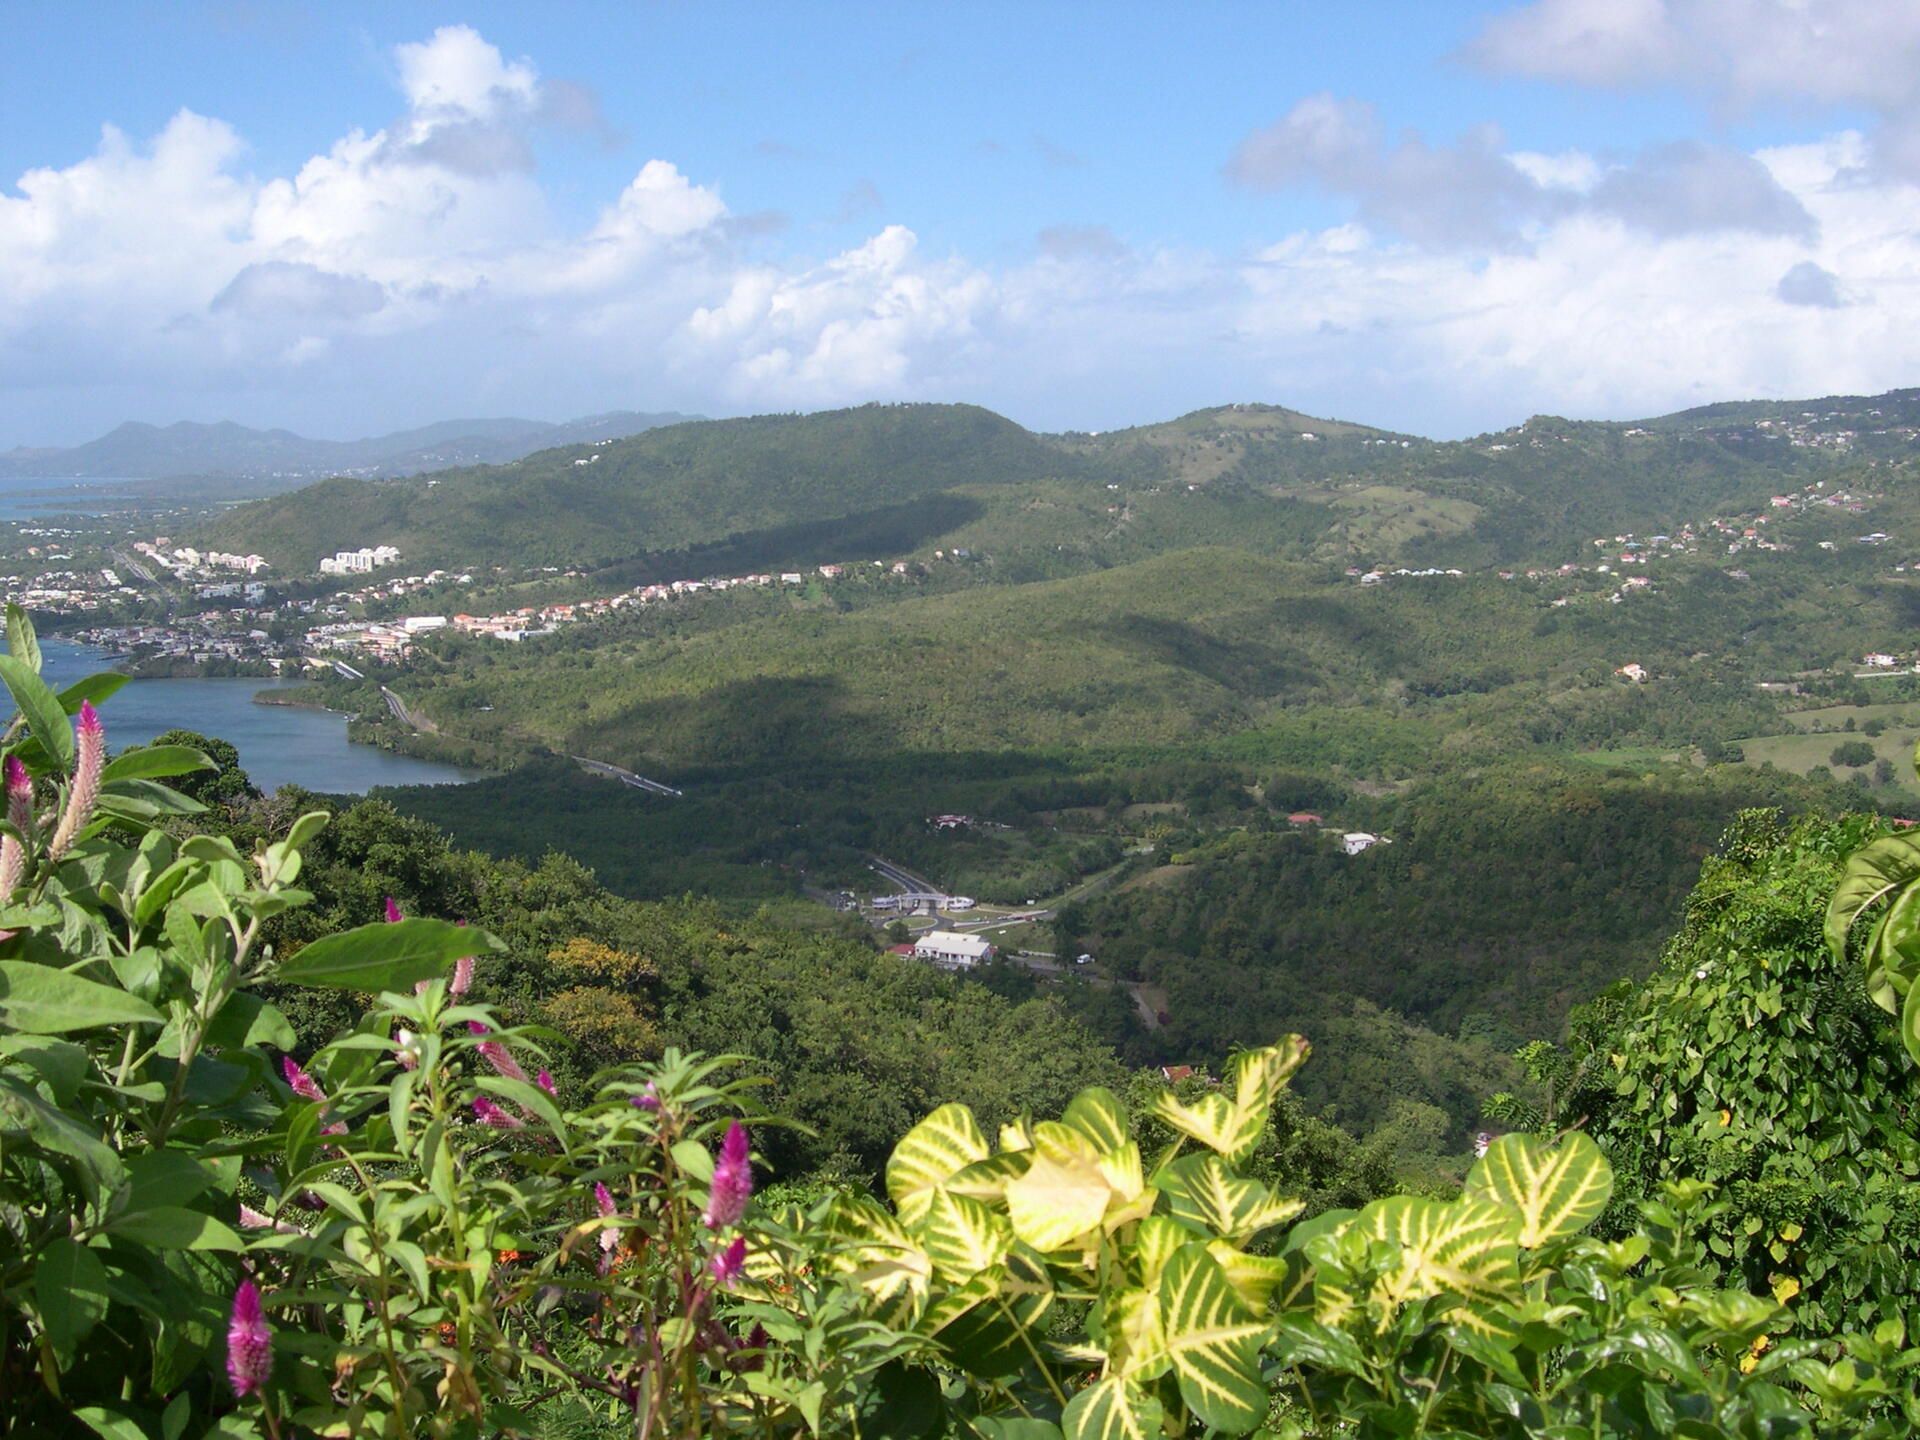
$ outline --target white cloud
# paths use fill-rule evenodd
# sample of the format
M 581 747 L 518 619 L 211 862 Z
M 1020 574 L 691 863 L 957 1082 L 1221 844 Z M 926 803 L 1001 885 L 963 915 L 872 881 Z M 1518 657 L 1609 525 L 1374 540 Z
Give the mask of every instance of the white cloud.
M 1493 18 L 1466 50 L 1469 59 L 1493 72 L 1603 86 L 1675 85 L 1704 94 L 1724 108 L 1741 111 L 1768 104 L 1864 107 L 1879 118 L 1874 157 L 1889 173 L 1920 179 L 1920 7 L 1905 0 L 1535 0 Z
M 1884 162 L 1894 125 L 1753 153 L 1689 142 L 1630 155 L 1514 151 L 1489 127 L 1446 143 L 1388 133 L 1370 105 L 1314 96 L 1241 144 L 1229 173 L 1254 189 L 1315 185 L 1351 203 L 1348 222 L 1223 254 L 1162 246 L 1087 224 L 1041 229 L 1023 260 L 996 267 L 930 251 L 907 225 L 887 224 L 840 251 L 776 258 L 761 246 L 779 217 L 734 213 L 716 186 L 661 157 L 646 161 L 586 224 L 563 225 L 549 207 L 527 137 L 554 112 L 554 83 L 455 26 L 395 57 L 405 112 L 382 129 L 350 132 L 284 175 L 250 176 L 244 140 L 221 122 L 182 111 L 146 144 L 107 129 L 95 154 L 0 187 L 0 443 L 83 439 L 121 418 L 234 418 L 332 433 L 369 431 L 455 413 L 582 413 L 620 407 L 744 411 L 896 399 L 976 399 L 1031 423 L 1106 427 L 1242 397 L 1442 434 L 1507 424 L 1534 410 L 1622 416 L 1734 396 L 1888 389 L 1920 372 L 1920 191 Z M 1514 15 L 1619 21 L 1594 53 L 1659 56 L 1694 33 L 1684 6 L 1556 6 Z

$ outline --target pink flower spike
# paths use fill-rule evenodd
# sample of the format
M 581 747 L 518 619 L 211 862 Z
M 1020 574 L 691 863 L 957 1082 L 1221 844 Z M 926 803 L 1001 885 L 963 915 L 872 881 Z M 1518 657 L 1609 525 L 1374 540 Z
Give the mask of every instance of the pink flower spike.
M 736 1237 L 725 1251 L 710 1260 L 709 1267 L 717 1283 L 723 1288 L 730 1288 L 743 1272 L 746 1253 L 746 1243 L 744 1237 Z
M 385 898 L 384 917 L 386 923 L 398 923 L 405 917 L 393 897 L 389 896 Z
M 228 1373 L 236 1396 L 243 1398 L 260 1389 L 271 1372 L 271 1332 L 265 1321 L 259 1292 L 252 1279 L 246 1279 L 237 1289 L 232 1303 L 228 1341 Z
M 536 1082 L 540 1089 L 552 1097 L 557 1098 L 557 1087 L 549 1071 L 541 1068 L 536 1077 Z
M 753 1189 L 748 1133 L 735 1119 L 729 1125 L 715 1166 L 708 1207 L 703 1215 L 703 1222 L 711 1229 L 720 1229 L 737 1223 L 743 1214 Z
M 311 1101 L 318 1102 L 326 1100 L 324 1093 L 313 1078 L 288 1055 L 282 1059 L 282 1070 L 286 1081 L 296 1096 Z
M 507 1078 L 523 1082 L 527 1080 L 526 1074 L 505 1045 L 498 1041 L 486 1040 L 476 1047 L 479 1053 L 497 1073 Z M 476 1036 L 483 1036 L 491 1033 L 490 1027 L 479 1021 L 468 1021 L 469 1032 Z
M 449 990 L 450 996 L 456 998 L 464 996 L 470 987 L 473 979 L 474 957 L 468 956 L 455 960 Z
M 57 861 L 65 855 L 91 816 L 98 798 L 106 754 L 104 728 L 89 701 L 83 701 L 76 726 L 76 751 L 72 778 L 65 805 L 48 846 L 48 859 Z
M 610 1192 L 602 1182 L 596 1182 L 594 1189 L 596 1204 L 600 1217 L 604 1219 L 611 1218 L 617 1213 L 617 1208 Z M 605 1254 L 611 1254 L 618 1242 L 618 1231 L 610 1227 L 601 1229 L 599 1236 L 600 1247 Z
M 525 1128 L 525 1122 L 485 1097 L 477 1097 L 472 1104 L 476 1117 L 482 1123 L 499 1130 L 519 1130 Z

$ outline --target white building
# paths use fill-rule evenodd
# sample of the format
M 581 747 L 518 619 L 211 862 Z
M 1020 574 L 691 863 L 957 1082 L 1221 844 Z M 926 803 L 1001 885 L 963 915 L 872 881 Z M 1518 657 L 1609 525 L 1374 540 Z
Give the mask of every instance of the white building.
M 1350 832 L 1342 835 L 1341 840 L 1343 850 L 1346 855 L 1357 855 L 1378 844 L 1391 844 L 1390 838 L 1365 832 Z
M 990 958 L 992 946 L 983 938 L 952 931 L 930 930 L 917 937 L 914 946 L 914 957 L 952 968 L 968 968 Z

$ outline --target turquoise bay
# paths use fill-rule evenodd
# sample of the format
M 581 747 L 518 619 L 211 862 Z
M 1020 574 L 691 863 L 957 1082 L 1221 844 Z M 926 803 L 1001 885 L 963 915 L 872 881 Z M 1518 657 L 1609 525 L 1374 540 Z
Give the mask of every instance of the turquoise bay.
M 398 755 L 347 741 L 346 716 L 317 709 L 254 703 L 253 695 L 294 688 L 295 683 L 246 678 L 192 678 L 130 680 L 101 710 L 112 749 L 149 741 L 167 729 L 186 728 L 231 742 L 256 786 L 269 792 L 289 783 L 323 793 L 358 794 L 377 786 L 458 783 L 479 778 L 485 773 Z M 110 656 L 91 648 L 51 639 L 42 642 L 45 676 L 57 689 L 110 666 Z

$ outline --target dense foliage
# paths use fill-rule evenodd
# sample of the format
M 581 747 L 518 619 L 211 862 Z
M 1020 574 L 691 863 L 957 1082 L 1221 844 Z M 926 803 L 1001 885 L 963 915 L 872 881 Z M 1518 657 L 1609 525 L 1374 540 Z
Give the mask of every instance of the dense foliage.
M 803 1017 L 805 945 L 715 929 L 713 912 L 618 905 L 563 871 L 542 879 L 426 845 L 384 806 L 290 816 L 258 801 L 226 824 L 264 830 L 248 854 L 227 834 L 169 835 L 197 806 L 155 780 L 218 768 L 190 745 L 149 746 L 108 763 L 92 684 L 55 696 L 38 678 L 33 638 L 15 611 L 0 675 L 22 712 L 6 737 L 0 966 L 0 1430 L 132 1440 L 311 1435 L 721 1435 L 1106 1440 L 1160 1435 L 1746 1437 L 1905 1435 L 1917 1422 L 1902 1295 L 1853 1304 L 1848 1256 L 1802 1288 L 1754 1294 L 1727 1248 L 1729 1210 L 1711 1182 L 1664 1173 L 1631 1215 L 1610 1207 L 1617 1168 L 1586 1134 L 1495 1138 L 1456 1196 L 1370 1194 L 1364 1169 L 1336 1156 L 1281 1098 L 1309 1049 L 1298 1036 L 1234 1053 L 1215 1081 L 1077 1088 L 1049 1074 L 1037 1105 L 981 1076 L 989 1127 L 966 1104 L 942 1103 L 889 1148 L 885 1205 L 856 1186 L 817 1188 L 801 1209 L 754 1203 L 753 1149 L 777 1156 L 787 1119 L 767 1112 L 749 1063 L 664 1049 L 656 1061 L 579 1079 L 513 1011 L 575 996 L 575 1017 L 609 1021 L 590 1043 L 645 1053 L 699 1016 L 772 1048 L 815 1034 L 826 1062 L 857 1051 L 858 1008 Z M 1668 1086 L 1700 1052 L 1666 1048 L 1666 1027 L 1758 1022 L 1794 967 L 1710 885 L 1676 949 L 1736 976 L 1710 1009 L 1679 993 L 1645 1021 L 1646 1082 Z M 522 928 L 517 942 L 379 901 L 380 917 L 328 934 L 323 917 L 355 902 L 347 874 L 468 892 Z M 1836 1043 L 1891 1085 L 1905 1059 L 1881 1036 L 1811 1008 L 1792 1032 L 1816 1069 Z M 1910 885 L 1866 944 L 1870 993 L 1891 1003 L 1914 988 L 1903 949 Z M 1883 845 L 1840 893 L 1857 912 L 1920 875 L 1920 848 Z M 1727 865 L 1762 877 L 1782 850 L 1839 856 L 1856 830 L 1814 837 L 1738 832 Z M 347 998 L 346 1027 L 311 1055 L 271 996 Z M 974 1035 L 981 1070 L 1010 1059 L 938 1006 L 994 1013 L 987 999 L 906 985 L 935 1025 Z M 496 892 L 544 885 L 565 930 L 535 980 L 514 952 L 557 922 Z M 1825 892 L 1763 882 L 1750 888 L 1788 938 Z M 826 984 L 903 985 L 839 941 Z M 776 1098 L 868 1124 L 846 1097 L 775 1091 Z M 1848 1123 L 1876 1126 L 1892 1088 L 1862 1096 Z M 1751 1142 L 1757 1155 L 1787 1140 L 1770 1127 Z

